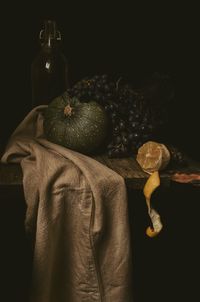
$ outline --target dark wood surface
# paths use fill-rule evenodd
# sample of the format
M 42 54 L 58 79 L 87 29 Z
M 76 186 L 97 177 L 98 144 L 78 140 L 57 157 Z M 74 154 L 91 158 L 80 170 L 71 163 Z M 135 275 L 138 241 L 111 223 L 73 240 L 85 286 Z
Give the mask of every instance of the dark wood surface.
M 127 186 L 134 189 L 142 189 L 149 175 L 142 170 L 139 165 L 134 158 L 135 157 L 130 158 L 114 159 L 110 159 L 105 155 L 94 156 L 96 160 L 105 165 L 119 174 L 123 177 Z M 19 164 L 0 164 L 0 185 L 22 185 L 22 172 L 21 168 Z M 171 169 L 167 169 L 161 172 L 160 175 L 161 181 L 161 185 L 169 186 L 171 181 L 171 175 L 179 171 L 187 173 L 195 173 L 200 174 L 200 164 L 193 161 L 189 159 L 188 165 L 182 168 Z
M 22 185 L 22 170 L 20 165 L 18 164 L 0 164 L 0 185 Z
M 149 174 L 145 173 L 141 168 L 137 162 L 133 157 L 118 159 L 111 159 L 104 155 L 105 156 L 96 156 L 95 159 L 113 170 L 119 174 L 123 177 L 127 186 L 132 188 L 135 189 L 142 189 L 149 176 Z M 164 172 L 160 174 L 161 178 L 161 181 L 162 185 L 168 186 L 170 183 L 170 175 Z

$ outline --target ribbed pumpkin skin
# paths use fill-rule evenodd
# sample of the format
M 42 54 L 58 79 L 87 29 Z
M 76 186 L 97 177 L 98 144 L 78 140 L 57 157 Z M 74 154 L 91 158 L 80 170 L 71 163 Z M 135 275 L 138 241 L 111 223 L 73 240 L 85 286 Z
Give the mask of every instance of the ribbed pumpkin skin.
M 47 139 L 52 142 L 82 153 L 89 154 L 93 153 L 102 145 L 106 138 L 108 130 L 108 122 L 107 115 L 103 108 L 97 102 L 81 103 L 77 98 L 70 98 L 66 93 L 56 98 L 50 103 L 45 112 L 44 117 L 44 132 Z M 69 105 L 72 109 L 71 115 L 67 115 L 64 113 L 67 105 Z

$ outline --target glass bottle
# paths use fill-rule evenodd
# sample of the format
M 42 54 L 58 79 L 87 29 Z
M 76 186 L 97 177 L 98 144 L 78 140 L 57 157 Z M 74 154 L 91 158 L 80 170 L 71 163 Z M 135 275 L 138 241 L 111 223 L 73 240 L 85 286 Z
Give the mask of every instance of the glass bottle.
M 33 61 L 31 67 L 31 75 L 32 97 L 32 108 L 39 105 L 48 104 L 51 100 L 57 96 L 61 95 L 69 87 L 68 70 L 68 66 L 67 61 L 65 57 L 60 48 L 61 34 L 57 29 L 56 22 L 52 20 L 44 21 L 44 29 L 40 31 L 39 38 L 41 47 L 40 51 L 36 57 Z

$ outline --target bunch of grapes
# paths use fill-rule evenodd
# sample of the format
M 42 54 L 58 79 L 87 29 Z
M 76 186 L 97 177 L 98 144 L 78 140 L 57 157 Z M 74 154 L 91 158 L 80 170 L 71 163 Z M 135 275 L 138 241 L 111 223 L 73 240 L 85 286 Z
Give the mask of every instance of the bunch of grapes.
M 102 105 L 108 114 L 111 125 L 111 132 L 109 136 L 109 141 L 107 145 L 107 153 L 110 158 L 121 157 L 125 157 L 132 153 L 136 153 L 139 147 L 145 142 L 152 138 L 155 130 L 157 128 L 159 120 L 156 112 L 145 99 L 145 95 L 140 91 L 134 90 L 128 83 L 123 83 L 123 79 L 113 80 L 107 75 L 96 75 L 92 77 L 85 78 L 75 84 L 72 88 L 68 89 L 69 95 L 73 97 L 76 96 L 81 101 L 88 102 L 92 100 L 97 102 Z
M 187 157 L 185 153 L 183 152 L 177 147 L 171 144 L 168 144 L 166 145 L 170 153 L 171 159 L 170 158 L 170 163 L 171 167 L 182 166 L 186 166 L 187 164 Z
M 113 81 L 109 80 L 109 77 L 106 75 L 95 75 L 95 76 L 91 78 L 87 77 L 76 83 L 72 88 L 68 89 L 68 93 L 72 96 L 76 96 L 79 100 L 86 102 L 90 101 L 91 100 L 96 101 L 102 105 L 104 106 L 107 104 L 108 100 L 114 100 L 116 95 L 115 84 Z

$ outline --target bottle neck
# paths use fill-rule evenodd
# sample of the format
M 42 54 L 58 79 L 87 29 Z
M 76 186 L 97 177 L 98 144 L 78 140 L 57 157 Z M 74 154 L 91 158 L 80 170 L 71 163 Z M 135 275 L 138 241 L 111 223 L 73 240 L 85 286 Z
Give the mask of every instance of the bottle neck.
M 41 48 L 46 50 L 51 49 L 59 48 L 58 47 L 59 45 L 57 44 L 59 44 L 57 40 L 55 39 L 47 38 L 49 39 L 45 39 L 41 44 Z
M 39 37 L 41 46 L 45 49 L 49 49 L 54 48 L 58 46 L 59 42 L 61 39 L 61 35 L 59 31 L 57 29 L 55 21 L 50 20 L 46 20 L 45 23 L 44 29 L 40 31 L 40 33 Z

